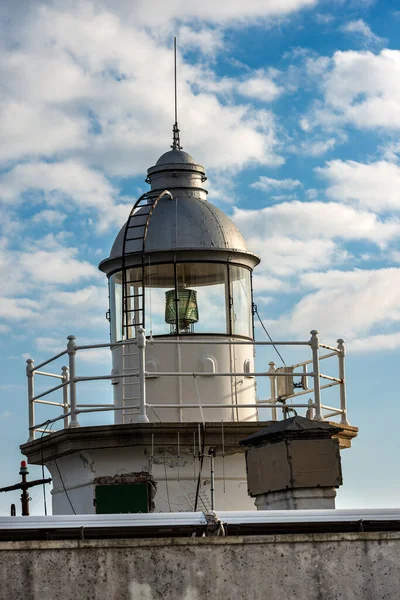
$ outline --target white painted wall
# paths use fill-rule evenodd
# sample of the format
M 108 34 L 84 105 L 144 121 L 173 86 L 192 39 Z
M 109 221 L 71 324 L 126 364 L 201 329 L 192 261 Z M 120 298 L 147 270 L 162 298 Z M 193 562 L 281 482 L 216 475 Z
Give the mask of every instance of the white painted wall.
M 247 360 L 251 371 L 254 371 L 254 351 L 252 345 L 240 345 L 202 344 L 202 339 L 211 340 L 213 336 L 201 337 L 196 335 L 196 344 L 146 344 L 146 369 L 155 373 L 146 379 L 146 392 L 148 404 L 163 404 L 176 403 L 182 405 L 182 409 L 167 409 L 159 408 L 149 409 L 148 415 L 150 422 L 232 421 L 257 420 L 257 412 L 255 408 L 213 409 L 195 409 L 183 408 L 188 404 L 197 404 L 212 403 L 219 405 L 235 404 L 239 407 L 243 404 L 254 404 L 256 400 L 256 386 L 254 377 L 214 377 L 198 376 L 195 381 L 195 377 L 157 377 L 157 372 L 208 372 L 214 368 L 216 372 L 244 372 Z M 113 349 L 113 372 L 122 374 L 137 372 L 137 350 L 135 345 L 127 345 L 124 349 L 120 346 Z M 138 403 L 138 384 L 135 378 L 114 379 L 114 404 L 119 406 Z M 135 422 L 137 411 L 117 411 L 116 423 Z M 215 337 L 216 341 L 222 337 Z

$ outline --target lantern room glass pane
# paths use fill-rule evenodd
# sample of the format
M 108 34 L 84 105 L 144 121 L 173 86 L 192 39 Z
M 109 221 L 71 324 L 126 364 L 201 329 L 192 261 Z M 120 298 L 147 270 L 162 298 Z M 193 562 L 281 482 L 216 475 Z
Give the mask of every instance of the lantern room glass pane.
M 136 328 L 144 325 L 143 302 L 142 275 L 142 268 L 126 269 L 126 292 L 125 290 L 126 306 L 124 307 L 125 315 L 122 317 L 123 300 L 122 295 L 122 287 L 123 285 L 122 272 L 116 273 L 110 277 L 110 302 L 111 324 L 111 342 L 117 342 L 126 339 L 131 339 L 136 337 Z
M 120 272 L 110 276 L 110 315 L 111 337 L 111 342 L 114 343 L 122 340 L 122 276 Z
M 166 294 L 171 292 L 175 298 L 175 285 L 174 264 L 163 264 L 161 265 L 149 265 L 145 267 L 145 292 L 146 314 L 146 322 L 145 326 L 147 335 L 167 335 L 171 333 L 171 329 L 170 324 L 166 322 Z
M 230 266 L 230 279 L 232 303 L 231 311 L 232 317 L 232 334 L 253 338 L 252 315 L 252 304 L 251 281 L 251 275 L 249 270 L 245 268 L 237 266 Z
M 228 333 L 227 304 L 228 295 L 227 276 L 227 265 L 215 263 L 182 263 L 177 265 L 179 333 L 209 333 L 224 334 Z

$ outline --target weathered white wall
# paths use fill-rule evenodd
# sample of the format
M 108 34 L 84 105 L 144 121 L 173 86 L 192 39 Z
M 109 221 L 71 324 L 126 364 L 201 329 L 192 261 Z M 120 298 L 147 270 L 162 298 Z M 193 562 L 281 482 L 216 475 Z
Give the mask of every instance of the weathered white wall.
M 150 452 L 143 447 L 136 447 L 105 449 L 86 451 L 68 455 L 57 460 L 57 465 L 52 461 L 47 464 L 53 480 L 52 499 L 52 512 L 57 515 L 72 514 L 71 506 L 64 490 L 64 485 L 72 504 L 77 514 L 92 514 L 96 512 L 94 504 L 95 490 L 94 478 L 132 473 L 149 472 L 157 483 L 157 490 L 154 498 L 155 512 L 193 511 L 197 485 L 199 462 L 197 458 L 193 459 L 193 449 L 182 445 L 178 477 L 176 450 L 165 448 L 165 455 L 157 448 L 154 458 L 150 459 Z M 245 468 L 245 458 L 243 452 L 225 457 L 224 461 L 220 456 L 215 459 L 215 487 L 216 509 L 221 510 L 255 510 L 254 499 L 249 497 L 247 490 L 247 482 Z M 206 455 L 204 461 L 198 506 L 199 510 L 211 510 L 210 472 L 209 460 Z M 62 483 L 58 473 L 62 472 Z
M 0 542 L 0 600 L 243 600 L 398 600 L 400 573 L 400 533 L 385 533 L 329 534 L 211 538 L 174 538 L 163 540 L 131 540 L 27 542 Z

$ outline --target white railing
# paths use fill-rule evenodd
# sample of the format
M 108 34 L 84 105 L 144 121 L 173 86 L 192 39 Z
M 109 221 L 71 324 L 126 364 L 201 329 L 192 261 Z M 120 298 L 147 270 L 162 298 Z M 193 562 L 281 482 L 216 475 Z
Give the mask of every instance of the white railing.
M 290 410 L 298 408 L 307 409 L 307 415 L 314 420 L 321 421 L 339 416 L 341 424 L 348 425 L 347 416 L 345 373 L 345 345 L 342 339 L 337 340 L 337 348 L 320 343 L 317 330 L 311 331 L 311 338 L 307 341 L 273 341 L 257 342 L 250 340 L 214 339 L 210 340 L 154 338 L 146 339 L 145 330 L 139 327 L 136 339 L 111 344 L 77 345 L 75 336 L 68 336 L 67 349 L 36 366 L 31 358 L 27 360 L 26 374 L 28 379 L 29 441 L 34 441 L 37 432 L 43 434 L 52 432 L 47 429 L 49 425 L 62 420 L 65 428 L 79 427 L 78 414 L 135 409 L 139 411 L 136 419 L 137 423 L 149 422 L 147 412 L 148 408 L 179 409 L 208 409 L 239 408 L 272 409 L 272 420 L 278 420 L 278 409 L 285 418 Z M 303 346 L 311 348 L 311 359 L 277 370 L 274 362 L 269 362 L 269 370 L 264 372 L 157 372 L 157 377 L 235 377 L 269 377 L 270 387 L 270 398 L 249 404 L 233 404 L 208 403 L 188 404 L 168 403 L 149 404 L 146 400 L 146 377 L 155 373 L 146 373 L 146 345 L 149 341 L 152 344 L 192 344 L 272 346 Z M 137 372 L 119 374 L 84 376 L 76 376 L 76 355 L 80 351 L 128 345 L 137 345 L 139 359 Z M 77 398 L 77 384 L 84 381 L 112 380 L 131 377 L 138 378 L 139 386 L 139 404 L 118 406 L 114 404 L 79 404 Z M 35 423 L 35 404 L 55 406 L 62 408 L 62 413 L 56 417 L 40 423 Z M 60 379 L 61 383 L 35 395 L 35 379 L 37 375 Z M 322 403 L 321 391 L 339 385 L 339 407 L 330 406 Z M 321 373 L 320 362 L 334 357 L 338 360 L 338 378 Z M 69 366 L 62 366 L 60 374 L 50 373 L 40 369 L 68 354 Z M 278 378 L 282 378 L 291 384 L 292 392 L 278 395 Z M 63 394 L 62 402 L 42 400 L 47 396 L 61 389 Z M 307 403 L 293 403 L 293 399 L 304 395 L 313 396 Z M 302 379 L 302 391 L 296 391 L 292 381 L 296 376 Z M 313 379 L 313 387 L 308 389 L 308 378 Z M 325 354 L 320 354 L 321 349 L 330 351 Z M 312 365 L 312 371 L 307 371 L 308 365 Z M 321 385 L 321 379 L 328 382 Z M 290 405 L 285 403 L 291 399 Z

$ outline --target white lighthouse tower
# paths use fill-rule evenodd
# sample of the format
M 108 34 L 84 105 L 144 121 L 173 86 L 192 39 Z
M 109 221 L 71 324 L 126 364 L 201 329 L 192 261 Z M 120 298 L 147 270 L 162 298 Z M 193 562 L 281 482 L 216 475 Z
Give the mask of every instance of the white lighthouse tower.
M 160 157 L 155 166 L 148 169 L 147 181 L 152 187 L 134 206 L 128 220 L 117 236 L 109 257 L 99 265 L 109 278 L 111 339 L 113 346 L 113 374 L 119 375 L 137 371 L 139 356 L 135 345 L 120 345 L 122 341 L 136 338 L 143 327 L 149 340 L 146 351 L 147 395 L 150 404 L 157 400 L 158 409 L 148 410 L 147 417 L 150 422 L 233 422 L 257 419 L 256 408 L 239 408 L 244 405 L 255 404 L 255 382 L 252 376 L 231 376 L 207 377 L 213 373 L 254 372 L 252 344 L 230 345 L 222 342 L 238 340 L 253 340 L 252 291 L 252 270 L 259 262 L 258 257 L 248 251 L 242 235 L 226 215 L 207 200 L 205 170 L 187 153 L 175 147 Z M 127 378 L 115 378 L 114 383 L 114 402 L 118 406 L 132 405 L 139 396 L 138 384 Z M 116 423 L 140 422 L 144 420 L 134 410 L 116 411 Z M 171 374 L 180 372 L 201 373 L 196 379 Z M 202 408 L 202 402 L 215 402 L 216 408 Z M 168 378 L 159 376 L 158 372 L 171 372 Z

